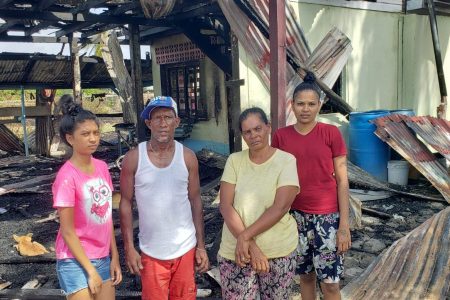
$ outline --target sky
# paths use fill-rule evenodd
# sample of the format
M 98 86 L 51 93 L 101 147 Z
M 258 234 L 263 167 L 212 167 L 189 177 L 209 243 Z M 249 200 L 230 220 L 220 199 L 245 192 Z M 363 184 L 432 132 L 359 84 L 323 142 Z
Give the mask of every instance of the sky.
M 0 42 L 0 52 L 28 53 L 58 54 L 62 47 L 62 43 L 27 43 L 5 42 Z M 42 30 L 38 33 L 32 36 L 54 36 L 54 32 L 57 30 Z M 130 51 L 128 45 L 121 45 L 123 56 L 126 60 L 130 58 Z M 141 46 L 141 58 L 145 59 L 146 52 L 150 52 L 150 48 L 147 44 L 146 46 Z M 67 56 L 70 55 L 69 46 L 65 45 L 63 52 L 63 55 Z M 23 36 L 23 32 L 13 32 L 12 34 L 16 35 Z M 79 54 L 84 54 L 86 51 L 81 50 Z M 90 54 L 93 55 L 93 53 Z

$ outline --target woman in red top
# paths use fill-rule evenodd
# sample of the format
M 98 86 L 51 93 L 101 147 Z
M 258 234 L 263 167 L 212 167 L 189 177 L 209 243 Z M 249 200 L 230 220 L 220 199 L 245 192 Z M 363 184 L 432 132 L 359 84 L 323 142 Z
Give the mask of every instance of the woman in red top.
M 293 94 L 292 109 L 297 120 L 296 124 L 279 129 L 274 135 L 272 142 L 272 146 L 293 154 L 296 158 L 299 181 L 302 187 L 291 208 L 291 212 L 298 224 L 299 238 L 297 271 L 300 275 L 301 296 L 303 300 L 316 299 L 316 280 L 319 280 L 325 300 L 340 299 L 339 281 L 343 271 L 343 253 L 349 249 L 351 244 L 349 225 L 349 206 L 348 183 L 346 157 L 347 151 L 342 137 L 338 129 L 334 126 L 315 121 L 322 104 L 320 99 L 321 92 L 312 73 L 308 73 L 304 78 L 304 82 L 297 86 Z

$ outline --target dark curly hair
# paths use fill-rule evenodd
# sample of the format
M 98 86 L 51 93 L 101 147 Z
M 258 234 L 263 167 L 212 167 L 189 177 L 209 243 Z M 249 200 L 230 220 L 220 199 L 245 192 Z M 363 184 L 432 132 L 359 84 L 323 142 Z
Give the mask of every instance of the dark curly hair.
M 79 123 L 83 123 L 87 120 L 95 121 L 98 127 L 100 125 L 99 121 L 95 114 L 88 110 L 83 109 L 80 105 L 74 102 L 72 96 L 65 94 L 60 99 L 60 103 L 62 110 L 63 116 L 61 119 L 59 127 L 59 131 L 61 139 L 68 145 L 71 146 L 68 142 L 66 138 L 66 134 L 73 134 L 74 131 Z

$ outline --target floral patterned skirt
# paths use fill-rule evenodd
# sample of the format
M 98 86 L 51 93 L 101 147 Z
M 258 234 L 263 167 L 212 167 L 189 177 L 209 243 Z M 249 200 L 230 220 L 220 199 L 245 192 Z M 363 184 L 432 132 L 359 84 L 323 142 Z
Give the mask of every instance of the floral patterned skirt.
M 297 251 L 293 251 L 292 253 L 285 257 L 269 259 L 269 265 L 270 269 L 268 273 L 256 273 L 249 264 L 242 268 L 237 265 L 234 261 L 226 259 L 218 255 L 218 259 L 222 286 L 222 298 L 228 300 L 250 300 L 255 299 L 268 300 L 289 299 L 291 292 L 291 287 L 295 273 L 296 263 Z

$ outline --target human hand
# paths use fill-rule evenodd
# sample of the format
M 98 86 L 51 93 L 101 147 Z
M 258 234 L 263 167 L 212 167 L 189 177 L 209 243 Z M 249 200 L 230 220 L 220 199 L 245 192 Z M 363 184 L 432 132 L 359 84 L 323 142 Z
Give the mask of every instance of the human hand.
M 122 280 L 122 274 L 119 260 L 118 256 L 112 256 L 111 261 L 110 268 L 110 272 L 112 284 L 114 286 L 118 285 Z
M 238 237 L 235 252 L 235 261 L 237 265 L 241 267 L 245 267 L 246 264 L 250 262 L 250 258 L 251 258 L 249 250 L 250 240 L 244 235 L 246 234 L 241 233 Z
M 206 250 L 202 248 L 196 248 L 195 253 L 195 259 L 196 263 L 195 270 L 197 272 L 202 273 L 206 272 L 209 268 L 209 259 Z
M 260 273 L 265 273 L 269 272 L 270 268 L 269 263 L 267 258 L 261 250 L 257 245 L 255 241 L 251 241 L 253 242 L 250 242 L 249 250 L 251 258 L 250 257 L 250 262 L 252 267 L 255 272 Z
M 93 270 L 88 272 L 88 286 L 91 293 L 92 294 L 94 295 L 100 293 L 100 292 L 102 288 L 103 281 L 102 279 L 95 268 Z
M 141 257 L 134 247 L 133 247 L 128 250 L 125 250 L 126 256 L 126 264 L 130 273 L 133 274 L 141 276 L 140 275 L 140 270 L 142 270 L 143 266 L 141 261 Z
M 337 250 L 337 254 L 341 254 L 346 252 L 350 249 L 351 245 L 351 236 L 349 227 L 345 227 L 340 227 L 337 231 L 336 242 Z

